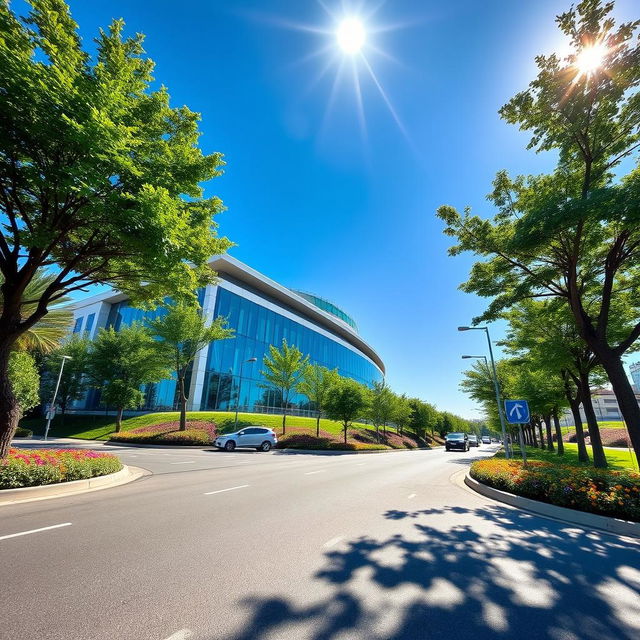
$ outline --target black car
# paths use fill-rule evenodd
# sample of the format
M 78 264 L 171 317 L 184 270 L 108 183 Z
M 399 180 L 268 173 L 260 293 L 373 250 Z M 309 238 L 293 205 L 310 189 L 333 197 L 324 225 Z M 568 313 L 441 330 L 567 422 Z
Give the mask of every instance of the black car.
M 446 452 L 455 449 L 464 451 L 468 451 L 470 447 L 468 438 L 467 434 L 463 433 L 450 433 L 445 436 L 445 446 Z
M 477 436 L 475 434 L 471 434 L 468 436 L 469 444 L 469 445 L 475 447 L 479 447 L 480 443 Z

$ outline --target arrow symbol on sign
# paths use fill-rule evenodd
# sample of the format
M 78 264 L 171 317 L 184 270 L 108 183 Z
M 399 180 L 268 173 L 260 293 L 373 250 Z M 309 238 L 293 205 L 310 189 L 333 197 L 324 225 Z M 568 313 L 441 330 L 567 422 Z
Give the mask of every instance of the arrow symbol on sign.
M 523 415 L 520 410 L 523 409 L 523 405 L 522 405 L 518 403 L 514 404 L 509 413 L 512 417 L 514 415 L 514 411 L 517 419 L 520 419 Z

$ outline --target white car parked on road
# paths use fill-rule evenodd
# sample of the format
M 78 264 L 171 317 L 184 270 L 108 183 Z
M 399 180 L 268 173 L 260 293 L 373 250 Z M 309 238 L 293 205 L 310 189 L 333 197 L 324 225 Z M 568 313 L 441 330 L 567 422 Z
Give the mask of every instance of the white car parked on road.
M 277 444 L 277 438 L 275 432 L 268 428 L 260 426 L 250 426 L 244 428 L 237 432 L 221 435 L 217 437 L 214 443 L 217 448 L 232 451 L 237 448 L 254 448 L 259 451 L 267 452 Z

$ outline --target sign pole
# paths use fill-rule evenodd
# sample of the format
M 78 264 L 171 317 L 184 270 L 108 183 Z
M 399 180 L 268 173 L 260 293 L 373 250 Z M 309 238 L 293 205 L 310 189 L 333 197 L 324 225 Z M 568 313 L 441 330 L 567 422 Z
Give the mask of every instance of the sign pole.
M 518 426 L 519 437 L 520 447 L 524 466 L 527 462 L 526 445 L 525 447 L 523 432 L 521 423 L 519 423 Z

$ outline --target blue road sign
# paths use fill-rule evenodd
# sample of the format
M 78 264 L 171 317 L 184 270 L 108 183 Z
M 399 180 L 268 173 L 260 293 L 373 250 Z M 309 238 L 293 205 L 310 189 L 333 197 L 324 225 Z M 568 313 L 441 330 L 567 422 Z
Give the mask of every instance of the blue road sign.
M 505 400 L 505 410 L 507 421 L 512 424 L 528 423 L 530 419 L 530 415 L 528 401 L 524 400 Z

